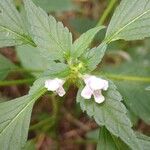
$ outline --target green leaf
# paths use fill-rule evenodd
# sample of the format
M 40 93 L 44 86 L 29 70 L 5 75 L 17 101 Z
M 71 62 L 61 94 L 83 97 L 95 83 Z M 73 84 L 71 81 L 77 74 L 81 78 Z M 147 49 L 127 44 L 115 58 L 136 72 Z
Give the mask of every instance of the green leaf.
M 121 104 L 122 98 L 120 94 L 117 90 L 115 85 L 111 82 L 109 82 L 109 87 L 107 92 L 103 93 L 105 97 L 106 100 L 101 104 L 97 104 L 93 99 L 91 100 L 84 100 L 81 96 L 81 91 L 82 89 L 79 90 L 77 97 L 77 102 L 79 102 L 82 110 L 87 112 L 87 114 L 91 117 L 93 117 L 97 124 L 101 126 L 105 126 L 110 132 L 116 136 L 121 138 L 123 141 L 133 149 L 141 149 L 139 143 L 138 145 L 137 139 L 132 129 L 131 128 L 131 123 L 126 114 L 127 111 L 122 102 Z
M 138 138 L 138 139 L 141 144 L 143 148 L 143 150 L 149 150 L 150 146 L 150 137 L 147 136 L 143 134 L 137 132 L 136 134 Z
M 36 77 L 54 77 L 55 79 L 56 75 L 58 77 L 65 77 L 69 74 L 70 70 L 70 68 L 66 64 L 58 62 L 51 61 L 40 55 L 41 49 L 33 47 L 26 45 L 22 46 L 18 46 L 17 49 L 16 47 L 17 55 L 19 58 L 23 67 L 33 75 Z M 2 64 L 3 66 L 2 62 L 0 65 Z
M 46 92 L 46 90 L 43 85 L 43 80 L 38 80 L 34 83 L 33 87 L 30 90 L 29 94 L 25 96 L 6 102 L 2 103 L 0 103 L 0 149 L 9 150 L 19 150 L 23 148 L 27 139 L 28 130 L 29 126 L 31 113 L 32 111 L 33 105 L 38 98 Z
M 12 0 L 1 0 L 0 5 L 0 47 L 12 46 L 17 45 L 24 44 L 28 43 L 32 45 L 36 45 L 34 43 L 28 34 L 27 30 L 26 30 L 21 17 L 17 10 L 16 9 L 12 2 Z
M 16 68 L 17 68 L 13 63 L 2 55 L 0 53 L 0 80 L 2 80 L 7 76 L 10 71 Z
M 69 66 L 63 63 L 59 63 L 51 62 L 50 66 L 48 68 L 43 74 L 43 76 L 49 76 L 54 78 L 57 77 L 61 78 L 66 77 L 68 76 L 70 72 L 70 68 L 68 67 Z
M 97 150 L 107 150 L 111 149 L 118 150 L 130 150 L 130 149 L 121 139 L 116 137 L 109 132 L 105 127 L 101 127 L 100 129 L 96 129 L 91 131 L 87 133 L 86 137 L 89 139 L 94 141 L 98 143 L 97 148 Z M 138 138 L 138 141 L 143 149 L 144 150 L 149 150 L 150 142 L 150 137 L 147 137 L 147 136 L 137 132 L 135 133 L 137 138 Z
M 53 12 L 59 11 L 57 12 L 64 11 L 68 11 L 76 9 L 75 5 L 74 5 L 72 0 L 54 0 L 56 1 L 52 0 L 41 0 L 43 1 L 39 0 L 33 0 L 33 1 L 36 5 L 41 7 L 42 8 L 47 12 L 55 11 Z
M 43 49 L 43 55 L 44 55 L 51 58 L 53 57 L 54 60 L 58 59 L 61 60 L 68 54 L 71 49 L 72 43 L 72 36 L 68 29 L 66 27 L 65 28 L 61 22 L 56 22 L 56 21 L 53 16 L 48 16 L 42 9 L 38 7 L 30 0 L 24 0 L 25 4 L 25 8 L 27 13 L 27 15 L 31 28 L 31 30 L 30 31 L 35 42 L 38 46 L 39 48 Z
M 106 37 L 106 41 L 109 42 L 114 41 L 119 39 L 130 40 L 135 40 L 142 39 L 146 37 L 150 37 L 150 1 L 148 0 L 141 0 L 143 1 L 137 0 L 122 0 L 119 6 L 115 12 L 110 22 L 107 32 Z
M 31 141 L 28 141 L 23 149 L 24 150 L 35 150 L 36 149 L 35 144 L 33 140 L 29 140 Z
M 31 98 L 30 96 L 26 96 L 7 102 L 1 103 L 0 106 L 1 110 L 0 111 L 0 147 L 1 149 L 10 150 L 20 150 L 24 145 L 27 139 L 27 135 L 29 126 L 30 118 L 33 105 L 33 104 L 35 101 L 39 96 L 39 94 L 37 98 L 37 96 L 35 96 Z
M 129 150 L 130 148 L 118 138 L 113 135 L 104 127 L 102 127 L 101 129 L 100 127 L 99 140 L 97 147 L 97 150 L 111 150 L 109 149 L 114 150 Z
M 108 149 L 115 150 L 130 150 L 130 148 L 123 142 L 118 138 L 111 134 L 107 129 L 103 127 L 103 128 L 100 129 L 99 140 L 97 147 L 97 150 L 110 150 Z M 148 137 L 140 133 L 136 133 L 136 134 L 138 141 L 140 144 L 143 150 L 149 150 L 150 142 L 150 137 Z
M 51 64 L 50 63 L 46 58 L 41 55 L 40 54 L 42 50 L 37 48 L 26 45 L 22 46 L 18 46 L 16 49 L 17 53 L 17 55 L 19 58 L 23 67 L 28 70 L 33 70 L 32 75 L 36 76 L 37 77 L 43 72 L 49 68 L 47 67 Z
M 140 51 L 138 48 L 132 49 L 132 53 L 133 53 L 131 56 L 132 61 L 126 62 L 122 62 L 121 64 L 117 65 L 115 63 L 114 67 L 111 63 L 111 65 L 105 65 L 103 69 L 104 72 L 106 73 L 107 77 L 112 77 L 112 80 L 113 78 L 116 85 L 117 85 L 118 89 L 123 97 L 126 105 L 129 109 L 132 112 L 137 116 L 149 124 L 150 122 L 150 108 L 149 110 L 150 102 L 150 93 L 149 91 L 145 89 L 150 83 L 150 77 L 149 79 L 150 71 L 150 63 L 149 48 L 147 52 L 143 46 L 140 53 Z
M 150 108 L 149 110 L 150 102 L 149 100 L 150 96 L 150 92 L 146 91 L 145 88 L 146 83 L 143 83 L 131 81 L 115 81 L 116 85 L 117 83 L 118 88 L 125 100 L 125 103 L 129 109 L 131 111 L 136 115 L 146 122 L 146 123 L 150 124 L 150 116 L 149 118 L 150 112 Z M 129 90 L 124 90 L 127 89 Z
M 94 71 L 92 70 L 96 69 L 97 66 L 101 61 L 105 53 L 107 47 L 108 46 L 104 43 L 100 44 L 99 46 L 92 49 L 87 52 L 84 57 L 85 60 L 84 61 L 86 65 L 88 71 Z
M 78 57 L 82 54 L 83 54 L 86 49 L 87 51 L 87 49 L 90 45 L 92 41 L 95 36 L 100 30 L 104 28 L 104 26 L 98 26 L 100 27 L 96 27 L 89 30 L 81 35 L 73 44 L 72 49 L 72 53 L 73 57 Z
M 87 131 L 86 138 L 94 140 L 97 142 L 98 142 L 99 136 L 99 129 L 94 129 L 96 130 L 92 130 L 88 132 Z
M 11 150 L 20 150 L 24 145 L 27 138 L 27 134 L 29 125 L 29 123 L 31 112 L 33 105 L 34 99 L 32 100 L 27 96 L 23 96 L 25 97 L 18 98 L 14 100 L 7 102 L 1 103 L 0 106 L 1 110 L 0 111 L 0 149 Z

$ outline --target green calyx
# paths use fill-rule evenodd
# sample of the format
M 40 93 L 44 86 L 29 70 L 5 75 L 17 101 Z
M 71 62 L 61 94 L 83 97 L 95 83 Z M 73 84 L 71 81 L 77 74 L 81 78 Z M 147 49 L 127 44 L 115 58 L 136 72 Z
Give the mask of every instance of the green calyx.
M 74 61 L 70 61 L 69 64 L 70 71 L 70 75 L 68 77 L 69 82 L 73 83 L 77 83 L 79 79 L 83 78 L 82 77 L 82 75 L 84 68 L 84 64 L 83 63 L 79 61 L 75 63 L 71 63 Z

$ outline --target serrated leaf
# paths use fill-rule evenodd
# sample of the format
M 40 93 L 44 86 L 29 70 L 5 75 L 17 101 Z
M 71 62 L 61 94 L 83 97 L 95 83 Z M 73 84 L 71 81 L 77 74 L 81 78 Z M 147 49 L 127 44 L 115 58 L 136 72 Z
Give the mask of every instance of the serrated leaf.
M 14 5 L 13 6 L 12 0 L 1 0 L 0 5 L 0 47 L 13 46 L 28 43 L 32 45 L 36 45 L 34 43 L 28 34 L 28 32 L 26 30 L 21 17 Z
M 141 148 L 137 141 L 137 139 L 132 129 L 131 128 L 131 123 L 126 114 L 126 109 L 122 102 L 121 104 L 122 98 L 120 94 L 117 90 L 115 85 L 111 82 L 109 82 L 109 87 L 107 92 L 105 94 L 104 92 L 105 99 L 104 103 L 100 104 L 95 103 L 95 101 L 93 100 L 84 100 L 81 96 L 81 91 L 82 89 L 79 90 L 77 97 L 77 102 L 79 102 L 82 110 L 87 112 L 87 114 L 91 117 L 93 117 L 97 124 L 101 126 L 105 126 L 111 133 L 118 137 L 119 137 L 128 145 L 133 149 L 138 149 L 140 150 Z
M 100 129 L 96 129 L 91 131 L 87 133 L 86 137 L 91 140 L 93 140 L 98 143 L 97 148 L 99 150 L 109 150 L 109 149 L 113 150 L 114 147 L 115 149 L 116 150 L 130 150 L 132 149 L 128 147 L 121 139 L 116 137 L 109 132 L 105 127 L 101 127 Z M 142 134 L 138 132 L 135 132 L 136 136 L 138 139 L 138 141 L 143 149 L 144 150 L 149 150 L 150 142 L 150 137 L 146 137 L 148 136 Z
M 97 145 L 97 150 L 111 150 L 109 149 L 114 150 L 127 150 L 131 149 L 118 138 L 113 135 L 104 127 L 102 127 L 101 129 L 100 127 L 99 140 L 99 141 Z
M 16 68 L 17 68 L 12 62 L 2 55 L 0 53 L 0 80 L 2 80 L 7 76 L 10 71 Z
M 147 123 L 150 124 L 150 108 L 149 110 L 150 102 L 150 92 L 147 90 L 145 90 L 145 87 L 149 86 L 150 82 L 150 77 L 149 79 L 150 71 L 150 62 L 149 51 L 146 51 L 144 47 L 142 47 L 141 52 L 140 52 L 138 48 L 134 49 L 132 49 L 132 53 L 135 53 L 131 55 L 131 57 L 132 61 L 128 62 L 122 62 L 121 64 L 112 66 L 113 65 L 105 65 L 103 69 L 104 72 L 113 77 L 117 76 L 117 78 L 114 78 L 114 81 L 118 88 L 120 92 L 124 99 L 124 101 L 129 110 L 135 114 L 137 116 L 143 120 Z M 117 79 L 120 78 L 119 80 Z
M 43 82 L 37 80 L 34 84 L 30 91 L 28 95 L 9 101 L 8 102 L 0 103 L 0 149 L 9 150 L 19 150 L 23 148 L 27 139 L 28 130 L 30 121 L 30 118 L 32 110 L 33 105 L 38 98 L 46 92 L 46 90 L 43 85 Z
M 0 111 L 0 149 L 11 150 L 19 150 L 24 146 L 27 136 L 29 121 L 33 104 L 33 101 L 27 96 L 25 96 L 8 102 L 2 103 L 0 105 L 1 110 Z
M 98 139 L 99 141 L 97 146 L 97 150 L 110 150 L 108 149 L 115 150 L 128 150 L 132 149 L 130 148 L 118 138 L 111 134 L 107 129 L 103 127 L 103 128 L 100 129 L 99 139 Z M 140 133 L 136 133 L 136 138 L 137 136 L 138 141 L 140 144 L 143 150 L 149 150 L 150 142 L 150 138 L 145 135 L 144 135 Z
M 96 69 L 97 66 L 101 61 L 105 53 L 107 46 L 107 44 L 103 43 L 99 45 L 99 46 L 92 49 L 87 52 L 84 57 L 85 61 L 85 65 L 86 65 L 88 71 L 94 71 L 92 70 Z
M 30 31 L 35 42 L 38 46 L 38 47 L 43 49 L 43 55 L 54 59 L 55 60 L 57 59 L 62 60 L 65 55 L 68 54 L 71 49 L 72 43 L 72 36 L 68 29 L 66 27 L 65 28 L 61 22 L 56 22 L 56 21 L 53 16 L 48 16 L 42 9 L 38 7 L 30 0 L 24 0 L 25 4 L 25 8 L 27 13 L 27 15 L 31 28 L 31 30 Z
M 150 102 L 150 92 L 146 91 L 145 88 L 146 83 L 140 83 L 136 81 L 134 82 L 129 81 L 125 81 L 119 82 L 121 81 L 115 81 L 116 85 L 117 83 L 118 88 L 123 96 L 125 100 L 125 103 L 129 109 L 131 111 L 136 115 L 147 123 L 150 124 L 150 116 L 149 118 L 150 112 L 150 108 L 149 110 Z M 124 89 L 128 89 L 128 91 L 126 90 Z
M 150 37 L 150 1 L 148 0 L 122 0 L 119 6 L 115 12 L 110 22 L 107 32 L 106 37 L 106 41 L 109 42 L 114 41 L 119 39 L 130 40 L 135 40 L 142 39 L 146 37 Z
M 98 26 L 100 27 L 96 27 L 91 29 L 84 33 L 73 43 L 72 48 L 72 54 L 74 57 L 78 57 L 82 54 L 83 54 L 86 49 L 87 51 L 87 49 L 90 45 L 92 41 L 95 36 L 100 30 L 104 28 L 104 26 Z

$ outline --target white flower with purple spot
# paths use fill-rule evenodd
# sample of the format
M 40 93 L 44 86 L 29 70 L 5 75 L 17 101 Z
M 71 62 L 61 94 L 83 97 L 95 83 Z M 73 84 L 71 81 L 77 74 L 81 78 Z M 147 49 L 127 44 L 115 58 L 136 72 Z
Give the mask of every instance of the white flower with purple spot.
M 45 89 L 46 87 L 48 91 L 52 91 L 57 93 L 60 97 L 64 96 L 66 92 L 65 91 L 63 87 L 63 84 L 66 82 L 64 80 L 57 78 L 53 79 L 50 79 L 45 81 Z
M 83 78 L 86 85 L 82 91 L 81 94 L 82 97 L 86 99 L 91 99 L 92 95 L 94 96 L 95 102 L 100 103 L 104 102 L 105 98 L 102 94 L 102 90 L 106 91 L 108 88 L 108 81 L 97 77 L 92 75 L 84 75 L 84 77 Z

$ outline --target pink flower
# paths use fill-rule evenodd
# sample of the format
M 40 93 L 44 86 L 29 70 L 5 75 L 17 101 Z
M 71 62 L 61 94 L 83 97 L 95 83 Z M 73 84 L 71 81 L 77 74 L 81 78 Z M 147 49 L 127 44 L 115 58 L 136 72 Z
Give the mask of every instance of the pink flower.
M 64 96 L 66 92 L 65 91 L 63 87 L 63 85 L 65 82 L 65 81 L 61 79 L 56 78 L 54 79 L 50 79 L 45 81 L 45 89 L 46 87 L 48 91 L 52 91 L 57 93 L 60 97 Z
M 106 91 L 108 88 L 108 81 L 97 77 L 95 76 L 89 75 L 85 75 L 83 78 L 86 85 L 82 91 L 81 94 L 82 97 L 86 99 L 91 99 L 92 95 L 94 96 L 95 102 L 100 103 L 104 102 L 105 98 L 102 94 L 102 90 Z

